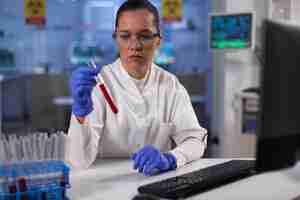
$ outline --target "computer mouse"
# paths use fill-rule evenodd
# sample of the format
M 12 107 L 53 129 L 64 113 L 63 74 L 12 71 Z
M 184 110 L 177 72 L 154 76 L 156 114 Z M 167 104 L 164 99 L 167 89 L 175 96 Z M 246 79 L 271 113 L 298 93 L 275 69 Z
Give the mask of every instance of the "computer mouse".
M 136 194 L 138 195 L 134 196 L 132 200 L 159 200 L 159 198 L 152 195 L 144 194 Z

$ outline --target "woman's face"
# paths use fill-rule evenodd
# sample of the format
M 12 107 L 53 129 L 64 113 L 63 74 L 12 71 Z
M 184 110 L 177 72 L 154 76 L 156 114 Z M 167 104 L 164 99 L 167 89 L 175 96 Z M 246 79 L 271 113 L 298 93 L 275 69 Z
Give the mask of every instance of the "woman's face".
M 123 12 L 119 17 L 116 33 L 116 38 L 117 44 L 119 48 L 121 61 L 125 68 L 130 71 L 136 71 L 148 69 L 151 65 L 154 55 L 155 51 L 159 46 L 160 42 L 160 38 L 157 34 L 157 30 L 154 22 L 154 17 L 152 13 L 145 9 L 139 9 L 141 10 L 127 11 Z

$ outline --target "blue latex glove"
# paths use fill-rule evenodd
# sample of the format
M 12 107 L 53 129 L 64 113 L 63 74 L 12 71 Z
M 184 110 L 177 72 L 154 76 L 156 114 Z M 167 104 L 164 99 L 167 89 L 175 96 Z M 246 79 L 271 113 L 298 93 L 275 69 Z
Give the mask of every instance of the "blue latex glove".
M 171 153 L 162 153 L 157 149 L 154 147 L 150 145 L 146 145 L 141 149 L 137 152 L 133 154 L 132 159 L 134 162 L 134 169 L 138 169 L 139 172 L 144 174 L 147 176 L 149 176 L 175 169 L 177 168 L 176 159 Z
M 101 68 L 101 66 L 97 66 L 97 68 L 95 69 L 91 67 L 86 66 L 82 66 L 75 70 L 72 74 L 70 81 L 70 86 L 72 97 L 74 101 L 72 107 L 72 111 L 76 117 L 83 117 L 87 115 L 93 110 L 93 106 L 91 98 L 91 93 L 93 88 L 96 84 L 95 76 L 100 72 Z

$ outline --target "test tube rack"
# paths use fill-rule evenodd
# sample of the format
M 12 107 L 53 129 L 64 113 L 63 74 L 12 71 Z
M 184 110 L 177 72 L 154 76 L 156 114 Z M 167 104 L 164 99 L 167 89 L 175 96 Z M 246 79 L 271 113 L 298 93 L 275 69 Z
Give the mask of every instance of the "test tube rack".
M 42 161 L 21 161 L 10 163 L 4 163 L 0 164 L 0 200 L 68 200 L 66 194 L 66 190 L 70 188 L 69 177 L 69 173 L 70 169 L 63 161 L 57 160 L 44 160 Z

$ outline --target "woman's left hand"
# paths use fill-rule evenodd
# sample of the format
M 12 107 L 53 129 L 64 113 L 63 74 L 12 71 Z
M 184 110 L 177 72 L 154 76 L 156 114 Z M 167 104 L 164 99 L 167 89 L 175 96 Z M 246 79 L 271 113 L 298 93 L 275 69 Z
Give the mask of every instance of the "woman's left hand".
M 145 174 L 143 175 L 149 176 L 157 174 L 163 172 L 171 170 L 176 169 L 177 165 L 176 164 L 176 160 L 175 156 L 170 153 L 162 153 L 157 149 L 151 145 L 146 145 L 141 149 L 137 152 L 133 154 L 132 159 L 134 162 L 134 169 L 138 169 L 139 172 Z

